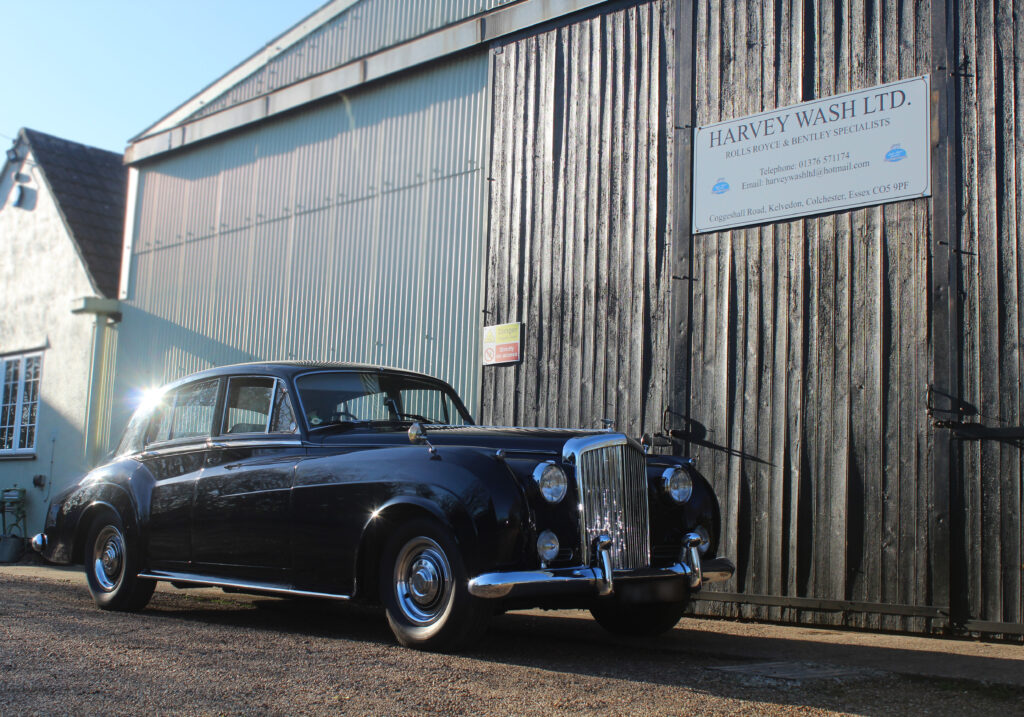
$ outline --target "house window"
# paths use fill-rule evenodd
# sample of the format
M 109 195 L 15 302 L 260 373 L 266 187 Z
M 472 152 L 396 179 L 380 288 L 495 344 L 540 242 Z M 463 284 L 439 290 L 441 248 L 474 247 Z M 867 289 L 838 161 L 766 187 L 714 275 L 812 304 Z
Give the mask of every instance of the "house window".
M 0 357 L 0 377 L 3 381 L 0 396 L 0 455 L 33 454 L 35 446 L 38 412 L 41 361 L 42 357 L 40 353 L 26 354 Z

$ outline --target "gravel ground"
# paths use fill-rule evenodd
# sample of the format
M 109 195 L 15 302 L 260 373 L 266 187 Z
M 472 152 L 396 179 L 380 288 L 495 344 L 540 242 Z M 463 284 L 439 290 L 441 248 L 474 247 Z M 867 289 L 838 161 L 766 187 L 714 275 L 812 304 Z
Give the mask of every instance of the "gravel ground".
M 211 591 L 158 591 L 146 611 L 129 616 L 96 610 L 85 588 L 65 573 L 55 580 L 0 572 L 0 714 L 337 714 L 360 715 L 425 714 L 513 715 L 518 714 L 673 715 L 696 714 L 1018 714 L 1024 713 L 1024 688 L 934 677 L 909 677 L 862 666 L 838 665 L 849 674 L 823 679 L 772 679 L 749 674 L 765 658 L 715 654 L 688 628 L 698 621 L 685 620 L 666 640 L 615 640 L 573 613 L 511 614 L 497 618 L 481 645 L 457 656 L 421 653 L 396 646 L 380 612 L 344 605 L 239 597 Z

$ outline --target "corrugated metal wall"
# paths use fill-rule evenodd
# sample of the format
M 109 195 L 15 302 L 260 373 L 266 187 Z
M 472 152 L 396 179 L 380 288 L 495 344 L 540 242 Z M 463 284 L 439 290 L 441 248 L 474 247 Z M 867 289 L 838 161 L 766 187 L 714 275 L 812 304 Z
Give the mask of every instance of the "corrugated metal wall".
M 1021 343 L 1024 334 L 1024 253 L 1021 246 L 1024 199 L 1020 173 L 1024 152 L 1024 81 L 1021 54 L 1024 49 L 1024 21 L 1020 4 L 986 0 L 959 0 L 959 69 L 962 144 L 959 171 L 961 262 L 963 298 L 962 371 L 963 399 L 969 404 L 968 419 L 996 429 L 1021 428 L 1024 397 Z M 984 440 L 963 442 L 966 561 L 970 616 L 984 621 L 1024 623 L 1024 557 L 1021 440 Z
M 691 243 L 689 427 L 693 454 L 723 500 L 725 553 L 736 557 L 737 575 L 724 589 L 736 593 L 910 606 L 933 605 L 934 565 L 931 426 L 926 401 L 932 366 L 929 328 L 930 202 L 925 199 L 736 231 L 697 235 Z M 714 0 L 696 4 L 695 99 L 697 124 L 704 124 L 930 72 L 931 3 L 870 3 L 842 0 Z M 858 612 L 800 614 L 797 610 L 713 603 L 702 606 L 706 612 L 874 626 L 922 628 L 920 620 Z
M 189 120 L 197 119 L 342 65 L 364 56 L 401 43 L 445 26 L 517 0 L 433 0 L 426 2 L 415 0 L 361 0 L 275 58 L 257 72 L 244 80 L 191 116 Z
M 119 396 L 128 398 L 130 389 L 170 380 L 205 367 L 252 359 L 291 358 L 374 362 L 425 371 L 451 381 L 472 408 L 479 398 L 480 291 L 483 267 L 488 55 L 483 53 L 446 63 L 255 128 L 140 167 L 139 204 L 133 248 L 130 299 L 125 304 L 118 359 Z
M 490 235 L 486 291 L 487 322 L 524 321 L 523 364 L 484 369 L 484 421 L 512 425 L 600 426 L 601 417 L 614 418 L 617 427 L 632 434 L 660 425 L 666 379 L 667 327 L 666 224 L 657 209 L 667 184 L 666 123 L 672 120 L 658 109 L 673 104 L 662 86 L 672 74 L 667 51 L 662 3 L 654 2 L 603 15 L 498 47 L 493 51 L 494 93 Z

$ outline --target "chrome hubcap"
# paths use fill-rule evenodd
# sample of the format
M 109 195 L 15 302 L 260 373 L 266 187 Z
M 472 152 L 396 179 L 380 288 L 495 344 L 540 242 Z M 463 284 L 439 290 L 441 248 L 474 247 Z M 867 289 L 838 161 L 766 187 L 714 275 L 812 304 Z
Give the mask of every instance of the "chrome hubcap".
M 124 566 L 124 542 L 123 537 L 118 529 L 111 524 L 103 528 L 97 536 L 93 551 L 93 574 L 99 586 L 105 591 L 109 592 L 114 590 L 120 583 L 123 576 Z
M 417 625 L 428 625 L 442 618 L 451 601 L 453 584 L 450 565 L 442 548 L 433 540 L 423 535 L 409 541 L 400 551 L 395 564 L 395 592 L 398 605 L 405 617 Z

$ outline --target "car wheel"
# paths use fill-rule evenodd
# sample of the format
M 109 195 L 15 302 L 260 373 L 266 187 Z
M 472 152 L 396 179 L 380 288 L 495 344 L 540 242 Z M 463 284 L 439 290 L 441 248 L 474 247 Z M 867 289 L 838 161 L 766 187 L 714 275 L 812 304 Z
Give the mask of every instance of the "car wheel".
M 687 606 L 687 602 L 678 602 L 638 604 L 626 605 L 612 602 L 593 606 L 590 611 L 593 616 L 602 627 L 613 634 L 627 636 L 653 636 L 661 634 L 673 628 L 681 618 Z
M 404 525 L 390 537 L 383 550 L 380 574 L 380 593 L 390 627 L 398 641 L 406 647 L 437 651 L 452 651 L 465 646 L 480 636 L 486 627 L 491 607 L 487 602 L 468 594 L 468 579 L 458 546 L 450 533 L 432 520 L 416 520 Z
M 140 562 L 138 547 L 126 540 L 126 533 L 121 518 L 112 512 L 105 512 L 94 520 L 90 528 L 85 546 L 85 570 L 90 591 L 97 606 L 107 610 L 131 611 L 141 609 L 148 603 L 155 589 L 155 581 L 137 578 Z

